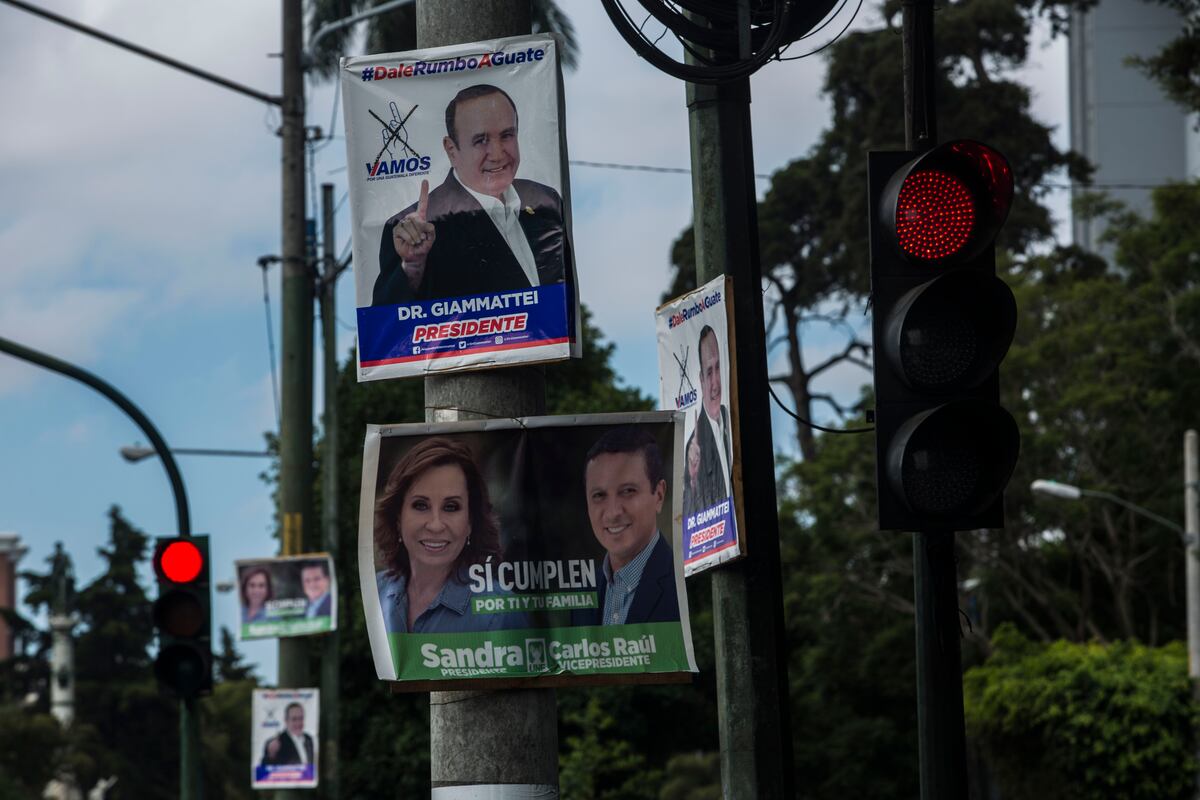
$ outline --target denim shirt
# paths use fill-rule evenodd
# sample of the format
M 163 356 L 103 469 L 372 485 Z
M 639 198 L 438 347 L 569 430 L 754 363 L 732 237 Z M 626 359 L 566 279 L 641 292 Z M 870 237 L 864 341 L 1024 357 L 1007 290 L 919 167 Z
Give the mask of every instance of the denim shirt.
M 472 613 L 470 603 L 472 596 L 464 570 L 458 570 L 449 577 L 432 603 L 414 622 L 413 630 L 408 630 L 408 617 L 407 578 L 384 571 L 377 573 L 378 592 L 385 619 L 386 630 L 390 633 L 457 633 L 530 628 L 528 616 L 522 612 L 489 613 L 479 614 Z M 506 596 L 505 592 L 478 593 L 478 597 L 491 596 Z

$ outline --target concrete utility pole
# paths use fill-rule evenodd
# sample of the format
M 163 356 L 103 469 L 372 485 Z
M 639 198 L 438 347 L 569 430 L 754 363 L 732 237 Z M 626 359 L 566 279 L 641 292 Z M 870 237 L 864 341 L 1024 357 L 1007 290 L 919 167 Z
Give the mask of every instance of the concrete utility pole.
M 551 688 L 499 691 L 455 691 L 430 693 L 432 798 L 492 797 L 513 800 L 528 798 L 549 799 L 558 797 L 556 693 Z M 430 377 L 425 380 L 426 421 L 441 421 L 534 415 L 545 413 L 544 371 L 539 367 L 515 367 L 502 370 Z M 416 8 L 417 42 L 421 48 L 531 33 L 530 0 L 418 0 Z
M 304 82 L 302 62 L 303 48 L 303 12 L 301 0 L 282 0 L 282 93 L 281 118 L 282 158 L 281 399 L 279 506 L 281 529 L 281 555 L 291 555 L 309 551 L 311 542 L 313 403 L 313 290 L 312 267 L 306 259 Z M 312 685 L 309 664 L 309 641 L 302 637 L 278 640 L 278 687 L 301 688 Z M 301 798 L 305 794 L 297 790 L 278 790 L 276 798 Z
M 322 521 L 324 548 L 336 558 L 339 552 L 338 507 L 339 454 L 337 387 L 338 381 L 336 321 L 336 282 L 339 266 L 336 261 L 334 232 L 335 226 L 334 185 L 326 183 L 321 186 L 323 257 L 320 303 L 323 345 L 324 411 L 324 451 L 322 485 Z M 325 797 L 334 800 L 339 797 L 338 766 L 338 711 L 340 702 L 339 633 L 335 630 L 324 637 L 321 665 L 321 726 L 322 732 L 320 782 Z
M 736 799 L 791 798 L 794 794 L 776 496 L 774 480 L 757 481 L 754 499 L 743 504 L 749 556 L 711 571 L 723 797 Z M 686 84 L 691 140 L 695 248 L 698 285 L 727 273 L 733 276 L 738 418 L 743 474 L 773 476 L 774 470 L 757 225 L 757 202 L 754 188 L 748 78 L 717 86 Z

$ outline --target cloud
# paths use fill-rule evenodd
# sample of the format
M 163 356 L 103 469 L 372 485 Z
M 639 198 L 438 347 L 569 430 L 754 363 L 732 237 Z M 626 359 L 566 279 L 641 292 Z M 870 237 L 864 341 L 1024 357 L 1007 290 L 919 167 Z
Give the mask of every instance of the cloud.
M 116 332 L 128 329 L 128 324 L 143 301 L 144 291 L 133 288 L 65 288 L 58 292 L 44 292 L 0 295 L 0 335 L 28 347 L 84 367 L 100 353 L 104 342 Z M 0 396 L 30 386 L 43 370 L 32 370 L 10 358 L 0 359 Z

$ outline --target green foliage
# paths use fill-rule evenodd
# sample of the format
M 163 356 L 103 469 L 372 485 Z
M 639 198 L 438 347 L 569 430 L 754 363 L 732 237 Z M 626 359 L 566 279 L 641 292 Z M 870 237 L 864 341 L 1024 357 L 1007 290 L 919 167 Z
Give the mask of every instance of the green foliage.
M 915 673 L 913 651 L 911 548 L 910 537 L 875 530 L 874 443 L 869 435 L 826 435 L 816 459 L 787 465 L 781 490 L 780 527 L 784 582 L 785 621 L 790 649 L 789 674 L 795 770 L 802 798 L 836 800 L 847 797 L 910 798 L 917 795 Z
M 256 685 L 253 679 L 223 680 L 215 685 L 212 695 L 202 700 L 199 705 L 202 736 L 202 764 L 206 798 L 213 800 L 248 800 L 261 794 L 250 789 L 251 724 L 252 692 Z
M 605 707 L 599 694 L 591 692 L 582 706 L 563 710 L 561 722 L 571 733 L 565 733 L 559 768 L 560 790 L 563 796 L 580 800 L 636 800 L 654 800 L 657 796 L 656 788 L 661 779 L 661 772 L 648 768 L 644 752 L 627 738 L 630 732 L 641 733 L 636 729 L 631 730 L 627 720 L 618 721 Z
M 1200 112 L 1200 7 L 1200 0 L 1158 0 L 1159 3 L 1178 12 L 1182 21 L 1179 34 L 1171 40 L 1156 54 L 1143 58 L 1133 57 L 1130 61 L 1159 83 L 1167 96 L 1189 112 Z
M 1133 643 L 1111 644 L 1057 642 L 1037 645 L 1006 624 L 992 636 L 993 654 L 986 663 L 967 672 L 964 681 L 967 729 L 988 754 L 1006 799 L 1055 797 L 1070 800 L 1163 800 L 1192 797 L 1197 764 L 1191 743 L 1198 714 L 1187 675 L 1187 656 L 1181 642 L 1156 649 Z
M 44 713 L 32 713 L 14 706 L 0 706 L 0 796 L 14 800 L 39 800 L 46 783 L 57 774 L 57 769 L 63 758 L 67 737 L 54 717 Z
M 659 800 L 719 800 L 723 797 L 720 770 L 720 753 L 684 753 L 673 757 L 668 761 L 663 785 L 659 796 Z

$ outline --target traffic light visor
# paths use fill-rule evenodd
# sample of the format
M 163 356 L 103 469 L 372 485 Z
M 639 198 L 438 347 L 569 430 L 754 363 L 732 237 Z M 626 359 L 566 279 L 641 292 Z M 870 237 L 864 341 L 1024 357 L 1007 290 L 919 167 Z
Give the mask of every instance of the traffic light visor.
M 1015 467 L 1019 446 L 1019 432 L 1011 415 L 1000 406 L 976 400 L 961 400 L 944 404 L 912 417 L 898 430 L 889 447 L 887 474 L 895 492 L 912 512 L 947 519 L 979 513 L 992 504 L 1002 493 Z
M 938 277 L 915 288 L 900 298 L 887 321 L 884 341 L 880 343 L 888 362 L 901 380 L 915 391 L 949 394 L 973 387 L 993 372 L 1006 355 L 1016 328 L 1016 304 L 1013 294 L 1004 282 L 994 276 L 975 270 L 958 270 Z
M 889 181 L 880 210 L 884 225 L 900 252 L 911 261 L 935 265 L 959 263 L 974 257 L 993 240 L 1007 217 L 1013 199 L 1013 177 L 1007 160 L 992 147 L 970 140 L 955 140 L 935 148 L 915 158 L 896 172 Z
M 160 552 L 157 565 L 161 575 L 171 581 L 177 583 L 188 583 L 196 579 L 202 571 L 204 566 L 204 559 L 198 547 L 194 544 L 185 540 L 177 540 L 171 542 Z

